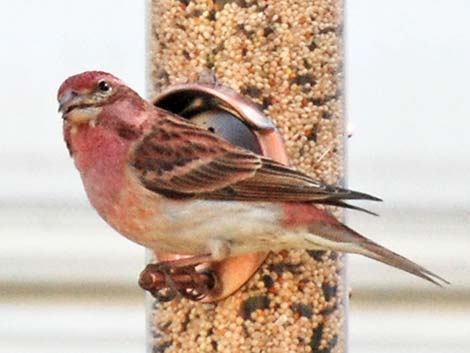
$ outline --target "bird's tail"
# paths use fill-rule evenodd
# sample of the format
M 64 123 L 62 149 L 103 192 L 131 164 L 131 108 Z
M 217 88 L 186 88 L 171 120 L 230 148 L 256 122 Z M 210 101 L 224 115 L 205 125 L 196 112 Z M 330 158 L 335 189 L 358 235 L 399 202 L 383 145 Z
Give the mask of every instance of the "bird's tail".
M 366 238 L 350 228 L 338 222 L 333 224 L 312 225 L 309 230 L 314 234 L 308 234 L 306 241 L 321 247 L 327 247 L 332 250 L 336 251 L 354 253 L 363 255 L 412 274 L 439 286 L 450 283 L 448 281 L 423 267 L 404 257 Z M 326 241 L 326 243 L 320 244 Z

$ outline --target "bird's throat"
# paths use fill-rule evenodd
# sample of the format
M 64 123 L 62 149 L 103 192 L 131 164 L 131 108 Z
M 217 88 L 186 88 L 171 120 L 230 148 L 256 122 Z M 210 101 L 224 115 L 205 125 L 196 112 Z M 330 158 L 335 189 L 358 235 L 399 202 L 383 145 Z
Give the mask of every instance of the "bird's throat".
M 92 125 L 90 126 L 96 125 L 96 118 L 100 113 L 102 109 L 101 107 L 89 106 L 87 107 L 79 107 L 75 108 L 69 112 L 64 115 L 64 119 L 70 124 L 72 129 L 78 125 L 87 124 Z
M 120 195 L 120 191 L 124 182 L 125 169 L 127 166 L 127 157 L 130 146 L 130 142 L 122 139 L 113 131 L 99 125 L 93 127 L 88 124 L 71 125 L 65 132 L 65 138 L 75 162 L 75 164 L 81 175 L 87 193 L 91 203 L 99 211 L 110 207 L 116 202 Z

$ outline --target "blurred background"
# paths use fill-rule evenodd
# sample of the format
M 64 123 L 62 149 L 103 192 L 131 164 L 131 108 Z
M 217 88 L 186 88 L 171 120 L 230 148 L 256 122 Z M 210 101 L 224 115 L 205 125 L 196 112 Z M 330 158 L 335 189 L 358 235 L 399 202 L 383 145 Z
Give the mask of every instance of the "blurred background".
M 470 77 L 470 2 L 463 0 L 405 0 L 389 1 L 355 0 L 347 3 L 347 107 L 349 120 L 354 127 L 354 136 L 349 141 L 348 186 L 383 197 L 384 203 L 370 205 L 380 218 L 354 213 L 348 213 L 349 224 L 375 240 L 413 259 L 451 281 L 451 287 L 439 288 L 380 264 L 355 256 L 349 256 L 349 276 L 353 291 L 349 318 L 350 334 L 350 352 L 470 352 L 470 233 L 470 101 L 467 96 Z M 102 69 L 113 73 L 145 95 L 145 1 L 33 1 L 0 1 L 0 105 L 1 109 L 0 148 L 0 352 L 16 353 L 89 352 L 145 352 L 144 298 L 136 283 L 138 274 L 144 265 L 144 249 L 115 234 L 93 211 L 86 200 L 79 177 L 62 141 L 61 122 L 55 97 L 58 86 L 67 76 L 89 69 Z

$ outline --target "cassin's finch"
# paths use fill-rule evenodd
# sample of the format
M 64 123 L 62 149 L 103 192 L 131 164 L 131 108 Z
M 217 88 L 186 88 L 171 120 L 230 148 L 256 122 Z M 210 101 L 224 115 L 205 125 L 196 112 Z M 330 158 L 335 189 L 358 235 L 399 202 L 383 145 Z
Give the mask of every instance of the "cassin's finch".
M 259 251 L 274 251 L 297 248 L 330 250 L 361 254 L 408 272 L 437 284 L 446 281 L 428 270 L 364 237 L 336 220 L 333 216 L 316 207 L 315 203 L 345 206 L 343 200 L 352 199 L 378 200 L 369 195 L 323 184 L 298 171 L 233 145 L 211 133 L 177 116 L 153 106 L 115 77 L 105 72 L 91 71 L 70 77 L 61 86 L 58 93 L 59 109 L 63 114 L 65 140 L 82 178 L 89 200 L 106 222 L 127 238 L 155 251 L 194 255 L 210 255 L 213 260 Z

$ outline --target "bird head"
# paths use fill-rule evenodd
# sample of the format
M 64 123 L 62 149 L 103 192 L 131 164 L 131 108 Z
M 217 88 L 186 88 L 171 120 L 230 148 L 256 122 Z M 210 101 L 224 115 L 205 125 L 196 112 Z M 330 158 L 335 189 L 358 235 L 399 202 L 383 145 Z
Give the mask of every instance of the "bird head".
M 104 143 L 105 138 L 112 138 L 118 144 L 124 140 L 131 141 L 141 135 L 141 125 L 147 118 L 146 109 L 153 107 L 148 104 L 134 91 L 113 75 L 100 71 L 88 71 L 69 77 L 63 82 L 58 91 L 57 97 L 59 104 L 59 111 L 64 121 L 64 138 L 71 155 L 78 151 L 87 149 L 83 146 L 96 146 Z M 73 136 L 78 137 L 73 140 Z
M 59 104 L 59 112 L 61 112 L 64 120 L 73 124 L 82 124 L 87 123 L 98 116 L 104 106 L 111 103 L 116 100 L 122 91 L 121 87 L 125 87 L 122 81 L 108 73 L 100 71 L 88 71 L 70 77 L 63 82 L 59 89 L 57 96 Z

